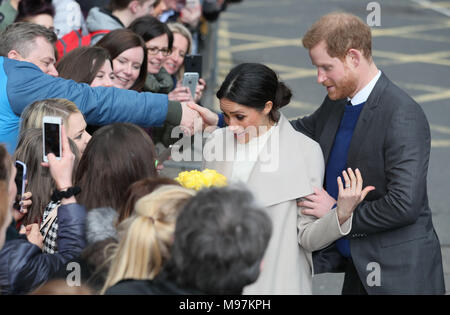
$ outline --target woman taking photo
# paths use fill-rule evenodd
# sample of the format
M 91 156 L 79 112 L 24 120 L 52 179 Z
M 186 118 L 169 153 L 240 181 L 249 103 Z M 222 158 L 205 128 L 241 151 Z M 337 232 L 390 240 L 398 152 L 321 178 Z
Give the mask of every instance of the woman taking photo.
M 173 42 L 171 54 L 166 59 L 163 65 L 167 72 L 171 75 L 174 82 L 175 89 L 169 93 L 169 99 L 176 100 L 182 102 L 191 100 L 191 95 L 188 89 L 182 86 L 184 72 L 184 62 L 186 55 L 191 54 L 192 46 L 192 36 L 189 30 L 181 23 L 169 23 L 168 26 L 173 34 Z M 194 100 L 195 102 L 199 102 L 202 97 L 206 84 L 205 79 L 200 78 L 197 85 Z

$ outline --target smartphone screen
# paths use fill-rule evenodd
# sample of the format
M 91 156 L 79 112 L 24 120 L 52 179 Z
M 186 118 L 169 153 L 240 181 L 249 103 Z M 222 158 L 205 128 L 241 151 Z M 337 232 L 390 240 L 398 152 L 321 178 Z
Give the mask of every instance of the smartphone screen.
M 25 179 L 25 174 L 26 170 L 24 164 L 16 161 L 15 165 L 17 170 L 15 178 L 15 183 L 17 188 L 17 192 L 14 205 L 13 206 L 15 209 L 20 210 L 20 206 L 19 202 L 21 201 L 22 196 L 24 192 L 25 187 L 24 183 Z
M 45 122 L 44 124 L 45 144 L 45 155 L 49 155 L 47 154 L 52 153 L 58 158 L 60 158 L 60 129 L 59 131 L 60 125 L 58 124 Z
M 182 85 L 189 88 L 190 91 L 193 99 L 195 99 L 195 97 L 196 89 L 199 78 L 199 77 L 198 73 L 185 72 L 184 75 L 183 79 L 183 83 Z

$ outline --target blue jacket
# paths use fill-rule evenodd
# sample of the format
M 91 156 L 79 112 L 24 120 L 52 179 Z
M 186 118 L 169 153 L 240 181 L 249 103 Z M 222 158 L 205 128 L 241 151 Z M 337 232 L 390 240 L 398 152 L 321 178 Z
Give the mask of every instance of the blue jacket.
M 60 274 L 64 269 L 68 263 L 78 257 L 86 244 L 85 237 L 85 231 L 86 211 L 84 207 L 78 204 L 61 205 L 58 210 L 58 235 L 57 239 L 58 253 L 52 254 L 44 254 L 40 248 L 30 243 L 24 237 L 6 242 L 0 253 L 0 294 L 27 294 L 53 277 Z
M 19 130 L 20 116 L 24 108 L 35 101 L 50 98 L 65 98 L 75 103 L 84 115 L 88 124 L 95 125 L 103 125 L 115 122 L 130 122 L 145 127 L 162 125 L 165 120 L 174 125 L 178 125 L 181 120 L 181 107 L 180 103 L 168 101 L 168 96 L 163 94 L 145 93 L 109 87 L 98 87 L 92 88 L 87 84 L 61 78 L 56 78 L 43 73 L 39 68 L 32 63 L 14 60 L 0 56 L 0 143 L 5 143 L 8 151 L 12 154 L 16 146 Z M 168 116 L 169 106 L 172 114 Z

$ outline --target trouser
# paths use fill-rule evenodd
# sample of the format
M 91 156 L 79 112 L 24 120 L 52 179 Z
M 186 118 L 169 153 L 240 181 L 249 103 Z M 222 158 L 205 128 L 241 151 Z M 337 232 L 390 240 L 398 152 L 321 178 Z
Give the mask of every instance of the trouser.
M 359 276 L 355 267 L 352 259 L 348 257 L 347 261 L 344 280 L 342 291 L 342 295 L 366 295 L 368 294 Z

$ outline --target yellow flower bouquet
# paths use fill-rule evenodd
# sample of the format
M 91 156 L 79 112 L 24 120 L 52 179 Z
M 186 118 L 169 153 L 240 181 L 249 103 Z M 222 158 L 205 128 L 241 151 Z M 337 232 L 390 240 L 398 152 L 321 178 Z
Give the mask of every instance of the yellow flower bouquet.
M 184 187 L 187 188 L 197 190 L 197 191 L 203 188 L 208 187 L 214 186 L 218 187 L 222 187 L 227 185 L 227 178 L 223 175 L 214 170 L 206 169 L 202 171 L 195 170 L 180 172 L 175 179 L 178 182 Z

